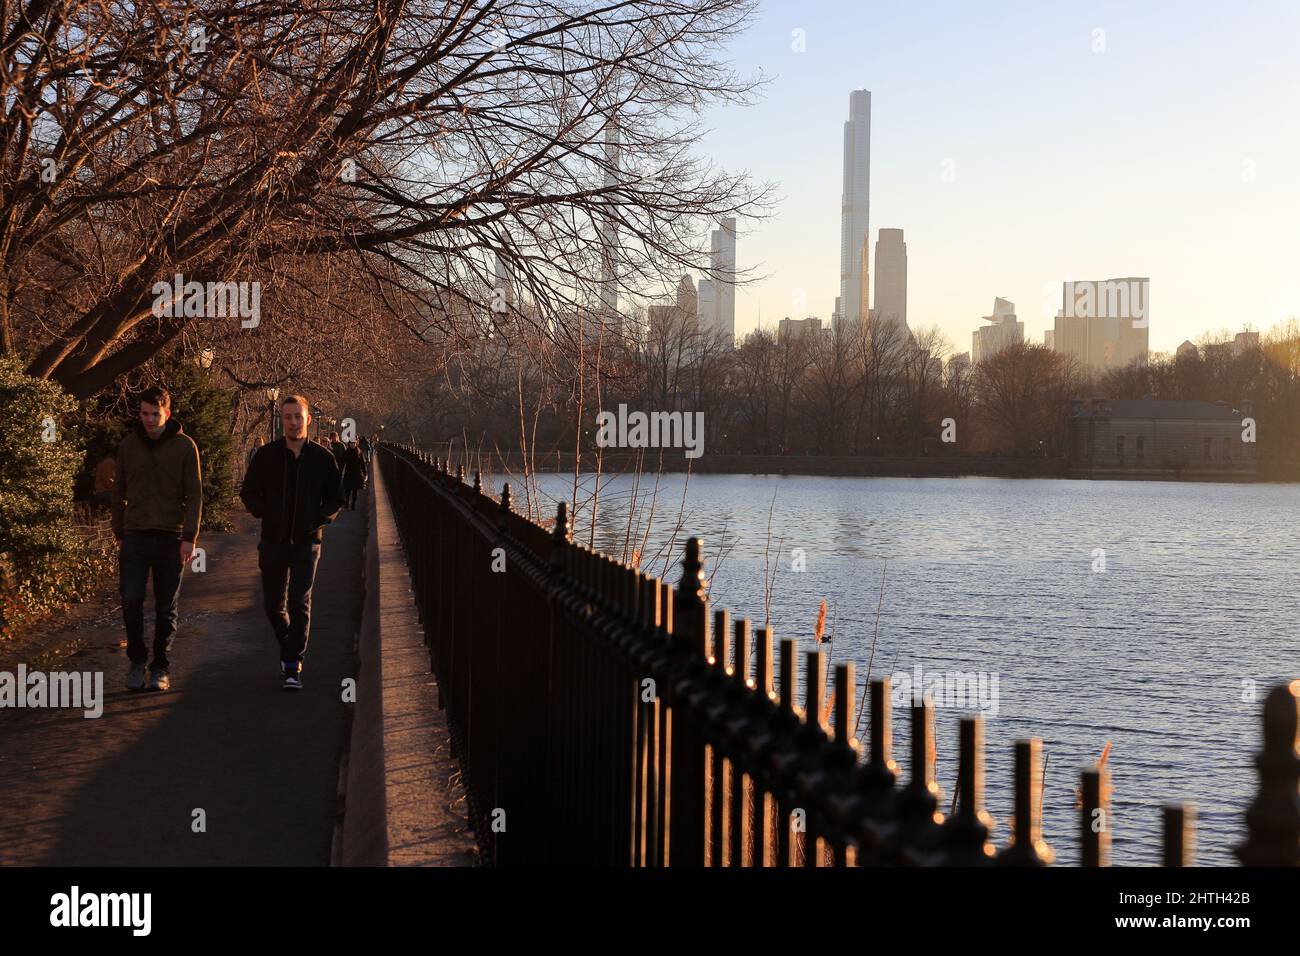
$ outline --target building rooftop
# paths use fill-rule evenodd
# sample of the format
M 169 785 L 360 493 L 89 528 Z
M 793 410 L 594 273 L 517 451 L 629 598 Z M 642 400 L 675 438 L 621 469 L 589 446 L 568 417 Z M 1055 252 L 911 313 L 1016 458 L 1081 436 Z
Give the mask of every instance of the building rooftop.
M 1127 400 L 1112 400 L 1095 399 L 1085 403 L 1072 414 L 1076 418 L 1089 418 L 1162 419 L 1239 420 L 1242 414 L 1230 404 L 1190 400 L 1159 400 L 1149 399 Z

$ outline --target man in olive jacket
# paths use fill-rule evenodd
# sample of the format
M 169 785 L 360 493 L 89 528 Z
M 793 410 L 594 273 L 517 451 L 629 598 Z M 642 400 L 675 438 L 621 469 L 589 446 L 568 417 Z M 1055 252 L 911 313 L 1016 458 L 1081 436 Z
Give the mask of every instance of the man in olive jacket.
M 157 387 L 141 393 L 137 422 L 119 444 L 116 454 L 116 477 L 112 490 L 112 528 L 119 545 L 119 579 L 130 664 L 126 683 L 127 689 L 165 691 L 170 686 L 168 654 L 176 631 L 182 570 L 192 557 L 202 514 L 202 486 L 198 448 L 171 416 L 170 393 Z M 152 572 L 155 601 L 155 636 L 147 686 L 144 668 L 149 653 L 143 638 L 146 585 Z
M 311 419 L 306 398 L 290 394 L 280 408 L 284 436 L 258 449 L 249 465 L 239 494 L 249 512 L 263 521 L 258 549 L 265 609 L 279 645 L 282 686 L 287 690 L 301 690 L 301 668 L 309 638 L 312 588 L 322 545 L 323 527 L 333 521 L 344 504 L 340 472 L 331 451 L 306 439 Z

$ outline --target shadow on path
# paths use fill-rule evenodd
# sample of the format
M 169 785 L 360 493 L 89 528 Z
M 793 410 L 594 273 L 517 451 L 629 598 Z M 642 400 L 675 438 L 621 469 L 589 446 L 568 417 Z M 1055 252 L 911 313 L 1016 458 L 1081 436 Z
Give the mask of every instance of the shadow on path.
M 242 515 L 236 533 L 206 536 L 207 570 L 199 575 L 188 571 L 182 585 L 180 626 L 171 656 L 172 690 L 158 695 L 125 691 L 126 654 L 110 647 L 125 637 L 120 621 L 93 632 L 88 646 L 60 668 L 104 672 L 103 715 L 89 720 L 78 710 L 0 710 L 0 865 L 328 865 L 337 809 L 338 767 L 346 742 L 350 705 L 342 702 L 342 680 L 355 675 L 354 639 L 359 627 L 363 595 L 362 560 L 367 517 L 345 509 L 326 533 L 313 596 L 312 632 L 303 671 L 305 689 L 297 694 L 280 690 L 276 645 L 263 611 L 256 550 L 257 522 Z M 206 832 L 193 832 L 196 809 L 206 814 Z

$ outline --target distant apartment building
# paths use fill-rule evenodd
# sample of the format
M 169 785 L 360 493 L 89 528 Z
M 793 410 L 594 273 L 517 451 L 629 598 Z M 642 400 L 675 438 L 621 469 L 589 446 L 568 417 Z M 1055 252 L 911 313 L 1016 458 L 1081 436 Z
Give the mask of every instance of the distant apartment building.
M 1044 331 L 1044 346 L 1049 349 L 1054 349 L 1055 345 L 1055 333 L 1054 329 L 1049 329 Z
M 697 298 L 697 315 L 701 321 L 711 322 L 715 312 L 715 286 L 712 280 L 706 279 L 701 279 L 698 285 Z
M 1243 331 L 1236 334 L 1233 341 L 1233 355 L 1240 355 L 1259 348 L 1260 337 L 1258 332 L 1252 331 Z
M 1024 324 L 1017 320 L 1014 303 L 999 297 L 996 298 L 992 315 L 983 317 L 983 321 L 990 322 L 989 326 L 977 329 L 973 334 L 972 360 L 977 365 L 1010 345 L 1024 341 Z
M 695 333 L 699 328 L 699 298 L 694 283 L 689 275 L 684 275 L 679 281 L 675 295 L 675 299 L 672 303 L 649 306 L 647 310 L 647 320 L 651 336 L 669 334 L 678 335 Z
M 907 329 L 907 253 L 903 229 L 888 228 L 879 230 L 875 251 L 875 289 L 874 302 L 871 314 L 874 321 L 895 324 Z
M 1243 419 L 1251 415 L 1251 402 L 1243 401 L 1235 408 L 1225 402 L 1142 400 L 1113 400 L 1109 399 L 1074 400 L 1069 423 L 1070 469 L 1075 476 L 1094 478 L 1183 478 L 1233 480 L 1254 480 L 1256 473 L 1256 444 L 1243 441 Z
M 1234 350 L 1234 343 L 1230 341 L 1224 341 L 1215 343 L 1205 343 L 1202 353 L 1204 358 L 1208 361 L 1227 361 L 1232 359 L 1236 354 Z
M 1204 344 L 1203 357 L 1208 360 L 1228 360 L 1258 349 L 1260 340 L 1258 332 L 1246 330 L 1238 333 L 1230 340 Z M 1177 352 L 1178 357 L 1200 355 L 1202 351 L 1190 342 L 1184 342 Z M 1185 353 L 1184 349 L 1189 346 L 1190 350 Z
M 617 344 L 628 342 L 629 327 L 621 315 L 610 316 L 605 313 L 604 309 L 598 306 L 579 312 L 565 312 L 554 315 L 548 324 L 555 338 L 575 344 L 581 342 L 587 347 L 612 347 Z
M 971 353 L 959 353 L 952 356 L 948 359 L 945 367 L 947 376 L 950 380 L 962 374 L 972 366 Z
M 1194 359 L 1199 358 L 1199 351 L 1196 345 L 1188 340 L 1184 340 L 1177 348 L 1175 354 L 1176 359 Z
M 730 344 L 735 344 L 735 310 L 736 292 L 734 278 L 736 274 L 736 245 L 737 225 L 735 217 L 728 217 L 721 220 L 719 229 L 712 230 L 710 268 L 715 277 L 701 280 L 698 298 L 699 331 L 704 335 L 721 336 Z
M 1063 305 L 1055 320 L 1051 346 L 1057 351 L 1076 360 L 1082 369 L 1096 373 L 1127 366 L 1135 361 L 1145 363 L 1149 353 L 1149 323 L 1150 319 L 1149 278 L 1128 277 L 1108 280 L 1070 281 L 1063 283 Z
M 817 317 L 810 317 L 803 319 L 791 319 L 787 317 L 778 322 L 778 341 L 784 340 L 788 336 L 815 337 L 828 330 L 823 330 L 821 319 Z

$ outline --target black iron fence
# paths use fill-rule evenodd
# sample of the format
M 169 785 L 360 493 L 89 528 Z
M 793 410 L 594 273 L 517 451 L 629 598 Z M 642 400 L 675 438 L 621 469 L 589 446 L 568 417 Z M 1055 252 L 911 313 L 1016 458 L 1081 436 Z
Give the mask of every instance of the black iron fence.
M 550 530 L 511 511 L 509 484 L 498 500 L 419 449 L 384 445 L 378 455 L 408 559 L 431 659 L 470 801 L 469 812 L 486 862 L 498 864 L 781 866 L 1051 864 L 1055 854 L 1041 836 L 1039 740 L 1014 743 L 1014 818 L 1008 845 L 994 847 L 984 804 L 982 719 L 961 718 L 957 806 L 945 817 L 935 779 L 933 709 L 928 702 L 911 708 L 909 780 L 901 781 L 893 759 L 889 680 L 871 679 L 867 744 L 854 739 L 854 665 L 836 665 L 833 708 L 826 714 L 827 659 L 821 650 L 804 652 L 803 703 L 795 699 L 796 644 L 782 639 L 777 659 L 770 632 L 708 606 L 699 539 L 688 540 L 677 587 L 571 542 L 564 501 Z M 1272 689 L 1265 702 L 1257 795 L 1245 815 L 1246 833 L 1236 855 L 1244 865 L 1300 865 L 1300 682 Z M 1106 865 L 1109 853 L 1110 782 L 1105 768 L 1082 772 L 1078 835 L 1082 865 Z M 1164 863 L 1177 866 L 1192 864 L 1192 807 L 1164 807 Z

